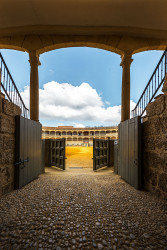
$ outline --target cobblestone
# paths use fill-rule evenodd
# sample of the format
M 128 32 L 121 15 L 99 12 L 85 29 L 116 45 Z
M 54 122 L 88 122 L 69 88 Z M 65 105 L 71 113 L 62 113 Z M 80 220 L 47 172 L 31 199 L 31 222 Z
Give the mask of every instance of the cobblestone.
M 137 191 L 118 176 L 114 174 L 112 170 L 102 170 L 94 173 L 91 169 L 86 169 L 59 171 L 51 169 L 44 174 L 20 190 L 16 190 L 2 197 L 0 205 L 0 249 L 86 249 L 167 249 L 167 202 L 145 191 Z

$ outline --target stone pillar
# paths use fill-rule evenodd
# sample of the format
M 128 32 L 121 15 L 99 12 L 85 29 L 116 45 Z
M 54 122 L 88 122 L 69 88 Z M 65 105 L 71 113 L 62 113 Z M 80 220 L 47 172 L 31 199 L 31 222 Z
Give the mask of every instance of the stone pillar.
M 30 119 L 31 119 L 35 121 L 39 121 L 39 86 L 38 71 L 38 67 L 40 64 L 39 59 L 39 55 L 37 55 L 36 51 L 34 51 L 29 53 L 29 60 L 31 69 L 30 70 Z
M 122 91 L 121 114 L 121 121 L 124 121 L 130 119 L 130 66 L 133 60 L 132 57 L 132 53 L 128 52 L 126 52 L 121 56 L 122 60 L 122 61 L 120 65 L 122 66 Z

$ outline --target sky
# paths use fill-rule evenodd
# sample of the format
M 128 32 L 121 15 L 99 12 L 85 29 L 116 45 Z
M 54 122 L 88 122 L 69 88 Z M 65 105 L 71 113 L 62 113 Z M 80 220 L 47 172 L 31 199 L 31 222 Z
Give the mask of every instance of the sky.
M 40 55 L 39 78 L 39 119 L 43 126 L 48 126 L 71 125 L 76 127 L 97 126 L 110 126 L 119 124 L 121 116 L 121 92 L 122 74 L 121 59 L 119 55 L 111 52 L 99 49 L 84 47 L 68 48 L 54 50 Z M 138 53 L 132 56 L 133 60 L 131 66 L 131 110 L 134 108 L 161 56 L 164 51 L 150 51 Z M 27 107 L 29 108 L 29 93 L 30 71 L 29 58 L 27 53 L 13 50 L 0 50 Z

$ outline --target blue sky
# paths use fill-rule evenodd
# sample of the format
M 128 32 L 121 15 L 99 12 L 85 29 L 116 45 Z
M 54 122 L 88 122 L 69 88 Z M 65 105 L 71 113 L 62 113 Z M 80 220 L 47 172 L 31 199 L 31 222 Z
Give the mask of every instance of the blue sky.
M 118 124 L 120 119 L 121 89 L 122 74 L 121 59 L 119 55 L 104 50 L 92 48 L 83 47 L 81 48 L 70 48 L 60 49 L 45 53 L 40 56 L 41 65 L 39 69 L 40 103 L 40 120 L 43 125 L 55 126 L 60 125 L 88 126 L 111 125 Z M 131 65 L 131 98 L 133 106 L 137 102 L 161 56 L 164 51 L 149 51 L 133 55 L 133 61 Z M 1 50 L 1 52 L 20 92 L 21 92 L 26 104 L 28 105 L 28 88 L 24 89 L 25 86 L 29 86 L 30 74 L 29 58 L 27 53 L 11 50 Z

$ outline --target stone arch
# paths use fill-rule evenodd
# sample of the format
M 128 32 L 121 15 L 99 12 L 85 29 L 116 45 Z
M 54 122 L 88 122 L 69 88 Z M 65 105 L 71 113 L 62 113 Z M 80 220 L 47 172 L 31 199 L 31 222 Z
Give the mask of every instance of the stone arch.
M 94 36 L 90 35 L 86 36 L 65 35 L 66 36 L 58 35 L 25 35 L 17 36 L 18 35 L 14 36 L 0 37 L 0 49 L 11 49 L 25 52 L 29 52 L 36 51 L 36 53 L 40 55 L 41 54 L 57 49 L 75 47 L 87 47 L 101 49 L 115 53 L 121 56 L 123 52 L 122 48 L 118 48 L 117 46 L 119 42 L 120 38 L 119 36 Z
M 95 136 L 99 136 L 100 135 L 100 131 L 95 131 Z
M 78 136 L 82 136 L 83 135 L 83 131 L 79 130 L 78 132 Z
M 89 138 L 87 137 L 86 136 L 83 140 L 84 143 L 89 143 Z
M 153 45 L 141 47 L 137 49 L 133 50 L 133 55 L 138 53 L 143 52 L 155 50 L 158 50 L 156 51 L 160 50 L 164 51 L 167 47 L 167 43 L 166 45 Z
M 60 136 L 61 135 L 61 131 L 56 131 L 56 136 Z
M 111 134 L 116 133 L 116 130 L 113 130 L 112 129 Z
M 101 130 L 100 132 L 100 136 L 104 136 L 106 134 L 104 130 Z
M 89 136 L 89 131 L 85 130 L 84 132 L 83 130 L 83 136 Z
M 55 137 L 55 131 L 50 131 L 50 135 L 54 135 Z
M 116 47 L 109 44 L 106 44 L 102 42 L 92 42 L 84 40 L 85 41 L 81 41 L 65 42 L 55 43 L 51 45 L 46 46 L 37 50 L 38 55 L 39 54 L 42 54 L 53 50 L 65 48 L 78 47 L 87 47 L 92 48 L 101 49 L 115 53 L 119 55 L 120 55 L 124 52 Z
M 136 37 L 128 36 L 130 37 L 119 35 L 90 35 L 92 34 L 86 35 L 53 35 L 55 34 L 50 35 L 42 34 L 44 35 L 35 34 L 27 35 L 26 36 L 24 32 L 22 35 L 18 35 L 4 36 L 0 37 L 0 49 L 9 49 L 16 50 L 24 52 L 28 52 L 35 51 L 40 54 L 53 50 L 62 48 L 75 47 L 86 47 L 97 48 L 112 52 L 121 55 L 125 52 L 129 51 L 133 54 L 145 51 L 152 50 L 164 50 L 167 46 L 167 38 L 163 39 L 153 38 L 155 39 L 140 37 Z
M 23 52 L 27 52 L 28 54 L 28 49 L 26 49 L 22 47 L 17 45 L 8 44 L 4 43 L 6 44 L 1 43 L 1 40 L 0 42 L 0 49 L 6 49 L 19 51 Z
M 62 136 L 66 136 L 66 131 L 62 131 Z
M 126 52 L 128 51 L 132 53 L 133 54 L 144 51 L 151 50 L 163 50 L 166 48 L 167 44 L 167 40 L 165 39 L 161 39 L 161 40 L 156 38 L 154 39 L 141 37 L 137 37 L 117 35 L 96 35 L 94 36 L 89 34 L 90 35 L 66 35 L 64 36 L 60 35 L 44 36 L 46 35 L 40 36 L 36 36 L 37 42 L 42 44 L 36 49 L 38 54 L 40 54 L 51 51 L 52 50 L 63 48 L 78 47 L 86 47 L 102 49 L 108 51 L 121 55 Z

